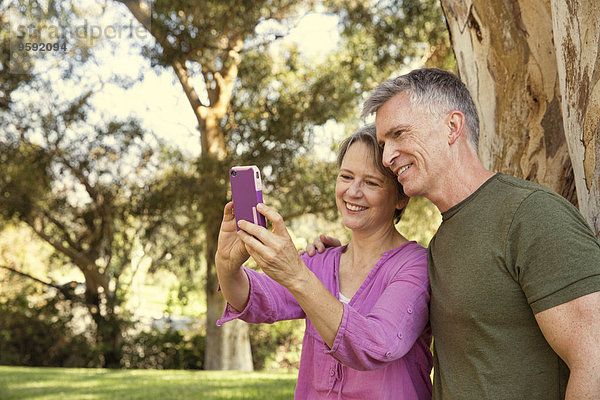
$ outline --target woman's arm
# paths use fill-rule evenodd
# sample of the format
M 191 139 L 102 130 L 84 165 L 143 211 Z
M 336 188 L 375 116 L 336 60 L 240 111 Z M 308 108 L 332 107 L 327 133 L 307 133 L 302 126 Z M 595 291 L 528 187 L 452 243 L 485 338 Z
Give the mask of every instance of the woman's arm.
M 242 268 L 242 264 L 248 259 L 249 255 L 236 232 L 235 221 L 232 204 L 230 201 L 225 207 L 223 220 L 219 234 L 218 247 L 215 259 L 217 273 L 221 290 L 228 305 L 218 325 L 233 319 L 238 318 L 250 323 L 270 323 L 281 320 L 303 318 L 305 314 L 288 290 L 267 276 L 248 269 Z
M 342 318 L 343 306 L 327 289 L 304 263 L 298 254 L 286 228 L 282 217 L 275 211 L 263 204 L 259 204 L 257 209 L 272 222 L 273 232 L 254 224 L 244 221 L 239 221 L 239 226 L 242 230 L 237 233 L 246 246 L 248 252 L 270 278 L 287 288 L 304 311 L 328 346 L 332 347 Z

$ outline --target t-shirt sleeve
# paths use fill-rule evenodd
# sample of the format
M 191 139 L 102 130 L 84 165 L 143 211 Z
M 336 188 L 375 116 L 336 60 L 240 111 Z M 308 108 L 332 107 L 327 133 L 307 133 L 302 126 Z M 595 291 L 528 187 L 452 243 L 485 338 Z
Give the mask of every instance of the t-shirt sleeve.
M 540 312 L 593 292 L 600 291 L 600 245 L 586 222 L 577 209 L 560 196 L 543 191 L 535 191 L 522 201 L 515 213 L 507 238 L 507 256 L 513 276 L 519 282 L 534 313 Z

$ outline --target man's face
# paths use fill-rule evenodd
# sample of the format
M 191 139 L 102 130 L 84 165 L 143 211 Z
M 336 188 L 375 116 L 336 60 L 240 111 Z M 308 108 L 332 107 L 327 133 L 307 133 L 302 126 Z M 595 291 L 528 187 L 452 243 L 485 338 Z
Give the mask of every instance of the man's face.
M 433 117 L 425 111 L 412 106 L 408 94 L 398 94 L 390 99 L 379 108 L 376 114 L 376 127 L 378 142 L 383 148 L 383 164 L 394 172 L 397 176 L 398 181 L 402 184 L 405 192 L 409 196 L 425 196 L 435 188 L 436 179 L 440 177 L 443 171 L 447 145 L 447 137 L 444 133 L 444 121 Z

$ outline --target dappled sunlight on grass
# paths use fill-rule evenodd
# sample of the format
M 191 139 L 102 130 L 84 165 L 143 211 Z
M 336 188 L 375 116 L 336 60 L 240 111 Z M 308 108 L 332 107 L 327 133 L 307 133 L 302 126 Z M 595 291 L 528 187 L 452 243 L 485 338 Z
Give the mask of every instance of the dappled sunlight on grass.
M 93 399 L 270 399 L 292 399 L 298 372 L 265 372 L 207 371 L 167 370 L 123 370 L 12 367 L 0 366 L 0 396 L 3 400 L 22 399 L 48 400 Z

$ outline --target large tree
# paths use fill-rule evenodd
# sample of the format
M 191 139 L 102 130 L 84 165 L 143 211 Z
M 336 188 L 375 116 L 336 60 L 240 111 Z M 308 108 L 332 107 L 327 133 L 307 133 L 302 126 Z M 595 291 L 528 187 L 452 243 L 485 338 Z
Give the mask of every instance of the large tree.
M 58 95 L 50 96 L 49 102 L 36 102 L 11 109 L 11 113 L 2 113 L 0 145 L 0 162 L 2 169 L 0 176 L 0 220 L 25 224 L 40 238 L 53 247 L 53 263 L 78 269 L 83 277 L 85 288 L 84 295 L 79 295 L 63 282 L 49 282 L 41 277 L 24 273 L 21 265 L 0 265 L 4 268 L 57 288 L 68 301 L 85 306 L 93 323 L 90 330 L 103 358 L 98 364 L 109 367 L 120 367 L 123 334 L 131 315 L 123 308 L 137 269 L 131 257 L 139 242 L 145 243 L 144 250 L 158 265 L 189 242 L 195 234 L 189 211 L 182 211 L 180 192 L 187 192 L 183 175 L 163 166 L 176 164 L 176 154 L 163 149 L 134 121 L 114 121 L 96 126 L 89 123 L 89 91 L 71 101 L 61 101 Z M 36 80 L 36 88 L 48 94 L 49 87 Z
M 327 186 L 317 186 L 319 171 L 331 171 L 331 167 L 315 161 L 307 151 L 310 147 L 312 128 L 329 120 L 344 120 L 357 110 L 359 98 L 380 80 L 416 57 L 444 54 L 444 29 L 439 4 L 435 1 L 381 1 L 361 2 L 336 0 L 323 2 L 282 0 L 207 0 L 200 6 L 183 1 L 155 1 L 150 8 L 140 1 L 120 0 L 154 37 L 156 45 L 145 52 L 157 66 L 170 69 L 175 73 L 197 119 L 202 152 L 198 161 L 199 181 L 204 190 L 197 199 L 203 217 L 207 274 L 207 335 L 205 368 L 210 369 L 252 369 L 246 325 L 236 320 L 216 329 L 215 323 L 225 307 L 223 299 L 217 291 L 214 257 L 223 206 L 227 199 L 227 168 L 238 163 L 257 163 L 263 168 L 266 191 L 288 216 L 332 207 L 332 202 L 325 203 Z M 276 53 L 272 47 L 302 15 L 314 9 L 318 4 L 340 14 L 343 38 L 338 51 L 321 64 L 313 65 L 292 47 Z M 428 53 L 432 42 L 436 51 Z
M 119 368 L 124 329 L 130 324 L 131 313 L 123 307 L 138 268 L 133 252 L 143 243 L 143 253 L 152 259 L 152 269 L 163 268 L 177 269 L 175 261 L 184 266 L 191 261 L 179 250 L 197 242 L 196 216 L 189 208 L 196 187 L 189 185 L 191 167 L 178 152 L 163 146 L 133 120 L 119 121 L 103 118 L 103 122 L 91 122 L 100 119 L 90 100 L 106 86 L 129 87 L 133 80 L 109 74 L 100 77 L 87 74 L 87 67 L 94 43 L 81 34 L 67 38 L 69 47 L 59 64 L 44 63 L 42 55 L 17 50 L 19 40 L 19 28 L 8 21 L 10 15 L 21 14 L 25 19 L 14 19 L 43 37 L 54 28 L 64 30 L 88 17 L 84 4 L 73 5 L 70 1 L 56 2 L 0 1 L 0 144 L 0 230 L 8 223 L 26 225 L 53 249 L 50 266 L 72 267 L 81 273 L 85 289 L 83 296 L 76 293 L 71 285 L 24 271 L 22 265 L 8 263 L 0 265 L 4 269 L 56 288 L 69 303 L 84 305 L 93 321 L 90 332 L 103 359 L 97 364 Z M 63 84 L 69 89 L 56 89 Z
M 442 0 L 460 75 L 472 92 L 481 116 L 480 154 L 487 167 L 541 183 L 553 189 L 578 206 L 598 237 L 600 233 L 600 25 L 600 7 L 597 2 L 582 0 L 569 1 L 555 0 L 505 0 L 494 2 L 475 0 Z

